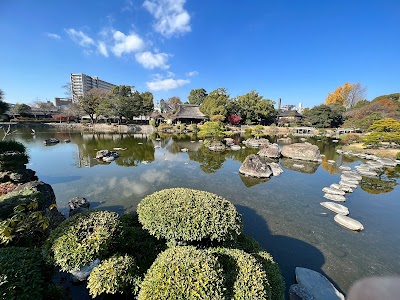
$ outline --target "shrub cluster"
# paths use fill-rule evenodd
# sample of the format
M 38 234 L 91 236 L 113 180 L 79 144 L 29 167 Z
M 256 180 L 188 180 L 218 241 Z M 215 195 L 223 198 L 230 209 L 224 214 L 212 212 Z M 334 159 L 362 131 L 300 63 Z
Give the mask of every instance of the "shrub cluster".
M 16 171 L 21 168 L 28 163 L 29 159 L 28 155 L 26 154 L 26 150 L 25 146 L 21 143 L 14 141 L 0 141 L 0 170 L 5 171 Z
M 142 283 L 141 289 L 139 293 L 138 300 L 153 299 L 225 299 L 223 285 L 223 275 L 221 266 L 216 257 L 210 255 L 205 251 L 199 250 L 192 246 L 179 246 L 172 247 L 160 254 L 148 271 Z
M 166 189 L 152 194 L 143 199 L 139 204 L 137 210 L 139 216 L 139 220 L 145 229 L 158 238 L 164 238 L 170 241 L 183 242 L 217 241 L 218 242 L 235 239 L 241 233 L 242 225 L 242 220 L 235 207 L 227 200 L 213 193 L 185 188 L 174 188 L 172 189 Z
M 126 255 L 122 256 L 113 256 L 110 258 L 105 260 L 99 265 L 94 268 L 89 277 L 87 286 L 92 297 L 96 297 L 103 293 L 109 294 L 124 293 L 134 294 L 138 292 L 141 279 L 141 275 L 138 267 L 133 257 Z
M 119 224 L 118 214 L 113 212 L 103 211 L 89 211 L 89 212 L 76 215 L 65 221 L 51 234 L 47 243 L 44 248 L 45 256 L 50 262 L 54 256 L 54 263 L 60 267 L 64 271 L 68 271 L 77 270 L 98 258 L 102 259 L 106 257 L 110 249 L 110 246 L 117 231 Z

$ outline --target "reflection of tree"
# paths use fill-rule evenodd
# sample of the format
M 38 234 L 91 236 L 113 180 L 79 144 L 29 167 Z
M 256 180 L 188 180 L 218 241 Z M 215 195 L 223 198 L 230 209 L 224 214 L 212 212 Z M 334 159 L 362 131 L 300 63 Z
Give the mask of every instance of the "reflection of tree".
M 81 143 L 77 143 L 78 147 L 79 147 L 80 157 L 94 157 L 97 151 L 105 149 L 111 151 L 115 148 L 126 148 L 126 150 L 117 151 L 121 156 L 115 160 L 115 163 L 120 166 L 135 166 L 139 163 L 145 161 L 151 162 L 155 160 L 154 153 L 154 147 L 152 142 L 144 138 L 140 139 L 135 139 L 127 135 L 119 135 L 115 134 L 110 136 L 110 139 L 105 139 L 95 134 L 94 133 L 91 139 L 82 139 Z
M 334 174 L 339 172 L 339 170 L 336 165 L 337 164 L 333 164 L 329 163 L 327 158 L 325 157 L 321 163 L 322 168 L 328 172 L 328 173 L 333 174 Z
M 397 184 L 396 180 L 384 180 L 380 178 L 375 178 L 363 177 L 360 183 L 360 185 L 361 189 L 371 194 L 378 194 L 391 192 Z
M 192 160 L 200 163 L 200 167 L 203 171 L 204 172 L 208 174 L 213 173 L 220 169 L 225 161 L 225 154 L 223 153 L 214 152 L 210 151 L 207 147 L 203 146 L 196 152 L 188 152 L 188 153 L 190 160 Z
M 270 179 L 268 178 L 258 178 L 242 175 L 244 174 L 240 174 L 240 178 L 247 188 L 249 188 L 256 185 L 260 183 L 266 182 Z
M 386 176 L 389 178 L 400 178 L 400 165 L 398 165 L 394 168 L 387 168 L 385 171 Z

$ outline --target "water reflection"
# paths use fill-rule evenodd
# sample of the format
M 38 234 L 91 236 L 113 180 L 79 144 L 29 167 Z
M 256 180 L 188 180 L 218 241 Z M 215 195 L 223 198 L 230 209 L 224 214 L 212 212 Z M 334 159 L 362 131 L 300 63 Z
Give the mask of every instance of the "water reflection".
M 319 164 L 318 163 L 305 161 L 287 158 L 281 158 L 280 163 L 283 168 L 299 172 L 308 174 L 312 174 L 316 172 L 319 166 Z

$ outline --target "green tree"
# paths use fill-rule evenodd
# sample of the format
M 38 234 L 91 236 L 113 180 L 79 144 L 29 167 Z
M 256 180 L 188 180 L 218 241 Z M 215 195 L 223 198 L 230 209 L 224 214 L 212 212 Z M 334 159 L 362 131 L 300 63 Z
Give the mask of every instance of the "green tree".
M 147 91 L 141 94 L 142 100 L 143 98 L 142 107 L 142 113 L 143 115 L 147 115 L 148 114 L 154 110 L 154 97 L 152 93 Z
M 305 112 L 304 111 L 305 122 L 309 123 L 311 125 L 320 128 L 325 128 L 332 127 L 335 123 L 338 117 L 336 113 L 332 111 L 331 107 L 323 104 L 323 105 L 316 106 Z
M 270 100 L 265 99 L 261 96 L 254 90 L 248 93 L 237 97 L 238 113 L 244 120 L 247 123 L 252 123 L 260 121 L 263 119 L 270 119 L 276 115 L 276 112 L 274 108 L 274 102 Z
M 216 122 L 208 121 L 199 127 L 199 131 L 198 135 L 201 137 L 212 137 L 215 139 L 217 139 L 224 136 L 224 134 L 225 128 L 221 122 Z
M 94 124 L 96 120 L 97 116 L 99 112 L 99 106 L 101 111 L 103 111 L 103 107 L 101 107 L 100 108 L 100 103 L 102 102 L 109 97 L 110 93 L 110 92 L 102 89 L 94 88 L 90 90 L 89 90 L 86 96 L 82 96 L 78 97 L 77 103 L 80 108 L 87 114 L 88 114 L 91 120 L 92 124 Z
M 190 95 L 189 93 L 188 99 L 190 104 L 201 105 L 204 101 L 208 94 L 204 88 L 198 88 L 200 89 L 195 89 L 191 90 Z
M 1 114 L 5 113 L 8 109 L 9 108 L 8 104 L 3 101 L 4 99 L 4 93 L 0 88 L 0 114 Z
M 17 115 L 18 114 L 23 117 L 26 117 L 31 111 L 31 107 L 29 105 L 21 103 L 17 103 L 14 108 L 14 111 Z
M 227 116 L 227 107 L 229 96 L 229 94 L 227 94 L 227 90 L 224 88 L 217 88 L 217 89 L 213 91 L 205 97 L 204 101 L 200 108 L 201 112 L 210 117 L 216 115 L 222 115 Z

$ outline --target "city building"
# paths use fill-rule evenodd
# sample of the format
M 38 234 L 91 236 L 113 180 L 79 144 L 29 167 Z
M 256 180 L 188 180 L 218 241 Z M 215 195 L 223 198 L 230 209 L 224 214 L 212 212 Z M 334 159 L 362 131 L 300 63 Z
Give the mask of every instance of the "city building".
M 72 102 L 76 102 L 78 97 L 82 96 L 86 96 L 87 92 L 91 89 L 93 88 L 97 88 L 107 90 L 111 90 L 115 85 L 108 82 L 102 80 L 95 76 L 91 76 L 83 74 L 71 74 L 70 77 L 71 88 Z
M 63 98 L 55 97 L 54 100 L 54 105 L 58 108 L 59 108 L 71 105 L 72 103 L 72 99 L 68 98 Z

